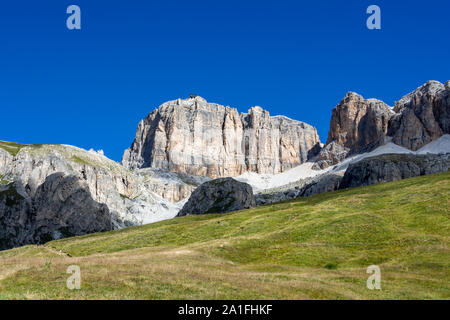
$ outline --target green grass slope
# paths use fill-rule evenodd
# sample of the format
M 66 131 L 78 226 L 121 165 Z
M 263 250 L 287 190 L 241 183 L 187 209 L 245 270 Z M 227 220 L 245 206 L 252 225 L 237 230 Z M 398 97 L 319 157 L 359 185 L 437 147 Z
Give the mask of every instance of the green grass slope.
M 0 298 L 31 299 L 319 299 L 450 299 L 450 255 L 449 246 L 450 224 L 450 172 L 395 182 L 329 193 L 222 215 L 188 216 L 145 226 L 55 241 L 39 247 L 31 246 L 0 252 Z M 66 270 L 69 265 L 80 265 L 82 276 L 82 289 L 72 291 L 66 288 Z M 369 290 L 366 286 L 368 275 L 365 270 L 371 265 L 378 265 L 381 269 L 381 290 Z

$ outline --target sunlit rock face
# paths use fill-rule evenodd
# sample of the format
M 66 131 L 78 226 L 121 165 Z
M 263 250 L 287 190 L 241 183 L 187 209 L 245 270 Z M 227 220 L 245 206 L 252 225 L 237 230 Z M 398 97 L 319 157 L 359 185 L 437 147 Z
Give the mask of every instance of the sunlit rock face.
M 270 113 L 259 107 L 253 107 L 246 113 L 239 114 L 236 109 L 208 102 L 200 97 L 194 97 L 184 100 L 180 99 L 166 103 L 155 110 L 139 123 L 135 139 L 131 147 L 124 152 L 123 165 L 130 169 L 143 168 L 159 168 L 199 176 L 219 177 L 236 176 L 248 171 L 275 174 L 289 169 L 307 161 L 309 152 L 320 142 L 316 129 L 308 124 L 281 116 L 270 117 Z
M 352 153 L 357 153 L 364 152 L 371 148 L 376 147 L 384 143 L 384 138 L 387 133 L 389 119 L 394 115 L 393 110 L 382 101 L 375 99 L 365 99 L 361 96 L 350 91 L 343 100 L 333 109 L 330 124 L 330 130 L 328 135 L 327 144 L 329 144 L 333 141 L 347 149 Z
M 446 134 L 450 133 L 450 80 L 445 85 L 436 81 L 429 81 L 411 93 L 405 96 L 397 102 L 395 104 L 394 110 L 397 114 L 392 119 L 390 123 L 389 134 L 393 137 L 392 142 L 405 147 L 414 151 Z
M 378 99 L 366 99 L 355 93 L 349 92 L 341 102 L 333 109 L 327 143 L 320 153 L 314 169 L 323 169 L 339 162 L 351 155 L 370 151 L 389 140 L 396 144 L 415 151 L 446 134 L 450 134 L 450 80 L 443 84 L 437 81 L 429 81 L 396 102 L 393 109 Z
M 188 184 L 179 178 L 161 174 L 150 174 L 146 172 L 132 172 L 119 164 L 94 151 L 87 151 L 76 147 L 64 145 L 20 145 L 21 149 L 17 154 L 12 154 L 2 148 L 2 143 L 0 140 L 0 187 L 14 182 L 22 187 L 16 189 L 24 191 L 29 198 L 34 198 L 39 188 L 50 175 L 57 173 L 75 176 L 83 182 L 94 202 L 107 205 L 114 228 L 118 228 L 149 223 L 174 217 L 183 205 L 172 203 L 189 196 L 196 185 L 201 184 L 202 180 L 182 176 Z
M 364 99 L 362 96 L 350 91 L 339 104 L 333 109 L 330 124 L 330 128 L 326 145 L 320 152 L 315 168 L 322 169 L 335 164 L 343 160 L 347 155 L 359 153 L 367 152 L 385 143 L 385 139 L 387 134 L 389 121 L 395 114 L 393 110 L 382 101 L 375 99 Z

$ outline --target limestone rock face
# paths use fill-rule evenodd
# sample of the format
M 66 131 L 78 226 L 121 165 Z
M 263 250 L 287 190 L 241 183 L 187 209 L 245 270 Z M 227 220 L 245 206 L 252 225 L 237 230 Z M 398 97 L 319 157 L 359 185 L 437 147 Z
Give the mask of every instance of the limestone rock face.
M 364 152 L 379 145 L 384 143 L 384 138 L 387 133 L 389 120 L 394 114 L 393 110 L 382 101 L 374 99 L 365 99 L 361 96 L 355 93 L 349 92 L 343 100 L 333 109 L 330 124 L 330 130 L 328 135 L 327 144 L 334 142 L 346 148 L 350 148 L 350 153 L 357 153 Z
M 434 155 L 392 154 L 387 154 L 379 156 L 364 159 L 349 166 L 344 175 L 339 186 L 340 189 L 362 186 L 394 181 L 424 175 L 448 171 L 450 167 L 450 154 Z
M 322 169 L 335 164 L 341 161 L 348 155 L 359 153 L 367 152 L 383 144 L 388 131 L 388 126 L 390 118 L 395 114 L 393 110 L 382 101 L 374 99 L 365 99 L 361 96 L 350 91 L 341 102 L 333 109 L 329 132 L 326 145 L 319 154 L 318 163 L 315 167 L 317 169 Z
M 209 177 L 192 176 L 182 173 L 170 172 L 162 169 L 150 168 L 145 168 L 134 171 L 138 176 L 142 177 L 142 183 L 145 189 L 150 190 L 173 203 L 176 203 L 188 198 L 195 189 L 204 182 L 211 180 Z
M 174 217 L 183 205 L 173 203 L 163 198 L 158 191 L 164 194 L 165 190 L 173 190 L 165 196 L 177 201 L 183 194 L 187 197 L 194 188 L 194 181 L 190 187 L 181 180 L 166 179 L 160 175 L 150 179 L 147 175 L 131 171 L 101 154 L 93 151 L 88 151 L 71 146 L 61 145 L 20 145 L 20 151 L 14 155 L 3 149 L 0 141 L 0 183 L 15 182 L 19 184 L 28 197 L 34 198 L 38 189 L 46 180 L 49 176 L 55 173 L 62 173 L 76 176 L 85 183 L 93 200 L 108 206 L 115 229 L 124 227 L 149 223 Z
M 199 96 L 187 99 L 167 102 L 151 113 L 138 125 L 136 136 L 131 148 L 125 151 L 122 162 L 124 166 L 131 169 L 142 168 L 157 168 L 199 176 L 220 177 L 237 176 L 247 171 L 275 174 L 299 165 L 308 159 L 308 153 L 320 142 L 315 128 L 302 122 L 279 116 L 271 117 L 268 112 L 259 107 L 254 107 L 244 114 L 239 114 L 236 109 L 208 102 Z
M 184 216 L 194 214 L 222 213 L 251 208 L 257 205 L 256 203 L 251 186 L 245 183 L 236 181 L 232 178 L 222 178 L 218 179 L 212 180 L 203 184 L 194 191 L 189 199 L 177 216 Z
M 111 215 L 107 206 L 94 201 L 85 182 L 73 175 L 66 176 L 62 173 L 56 173 L 47 177 L 43 184 L 38 187 L 34 195 L 30 197 L 22 187 L 20 183 L 13 183 L 0 187 L 0 250 L 27 244 L 41 243 L 70 236 L 82 235 L 95 232 L 108 231 L 113 229 Z
M 430 81 L 425 84 L 395 103 L 394 111 L 398 114 L 390 120 L 389 134 L 393 137 L 392 142 L 405 147 L 414 151 L 429 143 L 443 135 L 450 133 L 450 82 L 448 81 L 445 85 L 436 81 Z
M 323 169 L 339 162 L 350 155 L 367 152 L 383 144 L 389 139 L 394 143 L 414 151 L 450 132 L 450 80 L 445 85 L 436 81 L 429 81 L 411 93 L 405 96 L 395 103 L 394 110 L 381 101 L 374 99 L 365 99 L 359 95 L 351 92 L 333 109 L 329 132 L 326 146 L 320 152 L 314 169 Z
M 11 164 L 13 157 L 11 154 L 4 150 L 0 148 L 0 180 L 6 174 L 7 170 Z

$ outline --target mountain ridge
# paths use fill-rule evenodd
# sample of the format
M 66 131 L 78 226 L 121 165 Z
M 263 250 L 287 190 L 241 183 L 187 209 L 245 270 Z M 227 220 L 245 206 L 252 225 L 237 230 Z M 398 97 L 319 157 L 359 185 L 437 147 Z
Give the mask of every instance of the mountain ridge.
M 42 189 L 48 177 L 61 172 L 65 178 L 72 177 L 84 185 L 93 202 L 108 207 L 114 229 L 150 223 L 175 217 L 196 187 L 218 176 L 234 176 L 238 181 L 250 183 L 262 204 L 336 189 L 348 165 L 373 154 L 396 153 L 434 153 L 449 152 L 450 108 L 450 80 L 445 85 L 431 80 L 398 101 L 393 109 L 378 99 L 367 99 L 350 91 L 333 110 L 327 144 L 322 146 L 315 128 L 303 122 L 283 116 L 270 116 L 269 112 L 257 106 L 239 114 L 236 109 L 209 102 L 199 96 L 169 101 L 151 112 L 139 125 L 132 147 L 124 153 L 123 164 L 110 160 L 101 152 L 89 151 L 69 145 L 25 145 L 0 141 L 0 204 L 13 203 L 9 193 L 12 187 L 27 200 L 16 208 L 19 216 L 25 211 L 32 214 L 26 203 L 34 201 L 36 191 Z M 0 212 L 0 220 L 15 216 L 16 212 L 5 214 L 6 209 Z M 61 219 L 62 228 L 68 219 Z

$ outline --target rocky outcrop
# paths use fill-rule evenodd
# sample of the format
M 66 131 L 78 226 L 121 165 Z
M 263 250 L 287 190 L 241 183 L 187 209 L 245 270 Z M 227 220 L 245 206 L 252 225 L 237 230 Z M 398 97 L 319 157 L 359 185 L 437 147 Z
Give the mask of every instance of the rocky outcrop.
M 346 96 L 333 110 L 327 142 L 327 144 L 334 142 L 344 147 L 349 149 L 349 153 L 357 153 L 366 152 L 384 143 L 384 138 L 387 133 L 389 119 L 394 115 L 392 109 L 382 101 L 374 99 L 365 99 L 361 96 L 350 91 Z
M 333 109 L 326 146 L 320 151 L 317 164 L 313 169 L 323 169 L 339 162 L 349 155 L 366 152 L 368 152 L 385 143 L 390 118 L 394 115 L 394 111 L 382 101 L 374 99 L 365 99 L 361 96 L 350 91 L 341 102 Z
M 298 197 L 309 197 L 314 195 L 333 191 L 338 190 L 341 181 L 343 176 L 342 173 L 330 173 L 319 177 L 312 182 L 308 184 L 299 191 Z
M 450 80 L 445 85 L 436 81 L 430 81 L 425 84 L 411 93 L 405 96 L 395 103 L 394 111 L 398 114 L 391 119 L 389 127 L 389 135 L 392 136 L 392 142 L 414 151 L 435 140 L 445 134 L 450 133 Z
M 153 222 L 174 217 L 181 208 L 182 204 L 174 204 L 161 197 L 155 190 L 160 190 L 158 186 L 167 185 L 167 190 L 177 183 L 182 183 L 182 180 L 175 182 L 166 180 L 161 176 L 152 177 L 149 188 L 148 175 L 133 172 L 110 160 L 100 153 L 85 150 L 70 146 L 60 145 L 18 145 L 20 149 L 17 153 L 8 153 L 7 143 L 0 142 L 0 180 L 7 182 L 19 182 L 29 197 L 34 197 L 38 189 L 51 174 L 58 173 L 76 176 L 86 184 L 93 200 L 107 205 L 112 216 L 114 228 L 120 228 Z M 169 196 L 177 200 L 177 188 L 173 188 L 173 193 Z M 188 196 L 194 187 L 182 191 Z
M 166 103 L 155 110 L 139 123 L 135 139 L 130 149 L 126 150 L 123 157 L 123 165 L 129 169 L 144 168 L 158 168 L 197 176 L 222 177 L 236 176 L 248 171 L 275 174 L 289 169 L 307 161 L 308 157 L 320 141 L 315 128 L 302 122 L 293 120 L 282 116 L 271 117 L 268 112 L 259 107 L 252 108 L 245 114 L 239 114 L 236 109 L 206 102 L 203 98 L 197 96 L 184 100 L 180 99 Z
M 212 179 L 206 177 L 192 176 L 182 173 L 177 173 L 155 168 L 147 168 L 141 169 L 135 171 L 142 179 L 143 186 L 147 189 L 174 203 L 187 199 L 196 188 L 203 183 Z
M 436 81 L 430 81 L 399 100 L 392 109 L 381 101 L 374 99 L 365 99 L 359 95 L 351 92 L 333 109 L 329 132 L 326 146 L 320 152 L 314 169 L 319 170 L 333 165 L 354 154 L 368 152 L 383 144 L 388 140 L 414 151 L 450 132 L 450 80 L 445 85 Z
M 95 232 L 108 231 L 113 229 L 112 219 L 108 207 L 93 200 L 86 183 L 77 177 L 72 175 L 67 176 L 62 173 L 56 173 L 47 177 L 32 196 L 27 193 L 20 183 L 11 183 L 0 188 L 0 250 L 27 244 L 41 243 L 70 236 L 82 235 Z
M 194 191 L 189 199 L 177 216 L 183 216 L 195 214 L 222 213 L 251 208 L 255 206 L 256 204 L 251 186 L 245 183 L 237 181 L 231 178 L 221 178 L 204 183 Z
M 321 170 L 338 163 L 344 160 L 348 154 L 350 150 L 349 148 L 346 148 L 334 141 L 328 144 L 321 150 L 315 163 L 312 168 L 315 170 Z
M 364 159 L 356 163 L 350 165 L 346 171 L 339 187 L 341 189 L 353 187 L 363 186 L 399 180 L 418 176 L 448 171 L 450 167 L 450 154 L 436 155 L 390 154 L 386 154 L 380 156 Z

